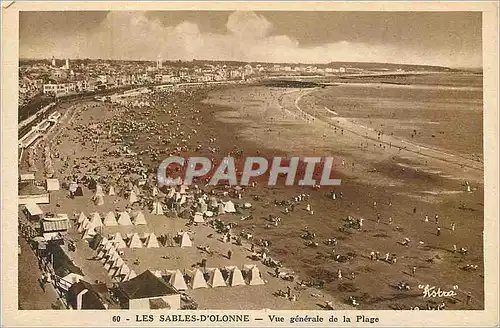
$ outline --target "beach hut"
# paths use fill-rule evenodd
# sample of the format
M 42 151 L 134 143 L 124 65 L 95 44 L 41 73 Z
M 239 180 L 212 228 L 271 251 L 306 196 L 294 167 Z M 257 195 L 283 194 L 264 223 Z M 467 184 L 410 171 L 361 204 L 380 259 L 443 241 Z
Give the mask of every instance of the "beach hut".
M 127 264 L 124 263 L 121 267 L 117 273 L 116 273 L 114 278 L 119 281 L 121 281 L 126 278 L 129 273 L 130 273 L 130 269 Z

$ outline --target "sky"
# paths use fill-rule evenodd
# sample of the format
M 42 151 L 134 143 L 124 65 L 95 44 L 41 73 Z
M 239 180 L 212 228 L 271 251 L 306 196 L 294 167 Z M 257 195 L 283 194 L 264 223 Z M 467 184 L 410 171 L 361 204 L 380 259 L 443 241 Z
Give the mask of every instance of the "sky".
M 19 20 L 19 44 L 20 58 L 75 58 L 147 60 L 155 61 L 159 57 L 166 60 L 189 60 L 196 59 L 245 61 L 250 62 L 327 63 L 334 61 L 375 62 L 432 65 L 452 67 L 477 68 L 482 67 L 482 20 L 480 12 L 375 12 L 263 11 L 259 12 L 245 11 L 153 11 L 147 12 L 103 11 L 21 12 Z

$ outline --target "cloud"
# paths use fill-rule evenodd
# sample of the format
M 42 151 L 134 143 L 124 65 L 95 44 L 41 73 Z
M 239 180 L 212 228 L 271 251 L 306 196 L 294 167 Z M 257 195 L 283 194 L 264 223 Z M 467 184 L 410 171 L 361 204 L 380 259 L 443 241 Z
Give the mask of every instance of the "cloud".
M 238 11 L 230 14 L 227 21 L 225 33 L 208 33 L 201 31 L 196 24 L 188 21 L 172 26 L 166 26 L 158 20 L 148 18 L 144 12 L 133 12 L 111 11 L 101 23 L 90 30 L 82 30 L 72 37 L 56 39 L 48 34 L 45 39 L 42 32 L 38 41 L 20 45 L 21 56 L 28 57 L 43 54 L 49 58 L 55 51 L 63 57 L 155 60 L 159 54 L 163 59 L 175 60 L 179 59 L 184 60 L 200 59 L 299 63 L 327 63 L 333 61 L 351 61 L 426 64 L 449 66 L 462 66 L 481 65 L 481 55 L 466 51 L 456 52 L 428 49 L 418 49 L 392 44 L 381 44 L 377 45 L 345 41 L 330 43 L 309 47 L 302 46 L 291 36 L 273 34 L 273 25 L 264 16 L 248 11 Z

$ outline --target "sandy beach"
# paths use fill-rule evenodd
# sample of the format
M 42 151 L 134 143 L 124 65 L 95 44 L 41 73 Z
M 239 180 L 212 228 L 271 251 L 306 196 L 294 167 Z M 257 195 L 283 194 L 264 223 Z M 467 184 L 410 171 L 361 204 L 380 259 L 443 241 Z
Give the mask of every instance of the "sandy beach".
M 378 142 L 376 129 L 352 119 L 329 100 L 328 107 L 317 101 L 331 89 L 298 89 L 245 85 L 163 93 L 154 96 L 154 108 L 136 108 L 91 101 L 75 105 L 66 111 L 63 121 L 46 139 L 58 153 L 53 165 L 60 178 L 72 173 L 77 164 L 82 175 L 88 171 L 103 176 L 114 175 L 124 158 L 109 156 L 117 146 L 113 144 L 113 133 L 120 129 L 122 137 L 138 155 L 138 159 L 154 173 L 158 165 L 168 154 L 220 157 L 237 152 L 242 156 L 335 156 L 334 172 L 343 181 L 341 186 L 320 188 L 259 185 L 245 190 L 243 198 L 234 203 L 252 202 L 252 209 L 238 215 L 226 214 L 219 217 L 227 223 L 236 223 L 235 232 L 251 232 L 255 240 L 266 239 L 272 242 L 268 253 L 303 280 L 324 282 L 324 289 L 305 288 L 269 275 L 272 269 L 248 258 L 251 240 L 240 246 L 219 242 L 219 235 L 206 225 L 190 226 L 195 245 L 209 245 L 216 253 L 207 260 L 215 267 L 234 265 L 257 264 L 267 284 L 263 286 L 246 286 L 187 291 L 198 302 L 201 309 L 317 309 L 329 299 L 337 309 L 350 308 L 348 297 L 357 297 L 360 309 L 407 309 L 437 304 L 437 300 L 422 297 L 421 285 L 435 286 L 447 291 L 458 285 L 457 296 L 444 299 L 448 309 L 480 309 L 484 307 L 483 266 L 483 189 L 481 163 L 460 153 L 453 156 L 453 149 L 441 149 L 435 145 L 417 144 L 399 136 L 385 136 Z M 147 270 L 188 270 L 205 256 L 201 250 L 164 247 L 156 249 L 125 249 L 123 257 L 137 273 Z M 69 199 L 65 190 L 53 193 L 55 201 L 41 206 L 44 211 L 74 214 L 124 210 L 127 200 L 120 196 L 106 196 L 104 205 L 95 205 L 91 200 L 92 191 L 86 189 L 83 198 Z M 105 227 L 104 234 L 153 233 L 157 236 L 187 228 L 185 219 L 150 215 L 150 209 L 133 205 L 145 214 L 147 226 Z M 79 265 L 95 279 L 110 281 L 102 266 L 91 259 L 93 253 L 74 229 L 68 236 L 77 242 Z M 315 213 L 308 212 L 302 202 L 288 215 L 276 202 L 292 199 L 301 194 L 308 194 L 308 203 Z M 273 295 L 274 291 L 283 290 L 289 285 L 299 294 L 297 303 Z M 301 236 L 306 231 L 315 232 L 317 247 L 308 247 Z M 351 229 L 347 218 L 364 218 L 362 229 Z M 271 215 L 283 218 L 279 226 L 269 225 L 267 219 Z M 400 290 L 396 287 L 401 280 L 411 285 L 411 291 Z M 434 216 L 439 214 L 441 235 L 437 237 Z M 382 260 L 387 254 L 397 255 L 397 262 L 391 263 Z M 125 131 L 119 126 L 126 121 L 133 122 L 132 129 Z M 468 248 L 466 256 L 454 251 L 453 246 Z M 379 252 L 381 260 L 370 260 L 370 252 Z M 478 265 L 477 271 L 462 270 L 468 264 Z M 229 246 L 234 254 L 230 261 L 225 256 Z M 327 245 L 325 240 L 337 239 L 337 246 Z M 471 304 L 464 302 L 469 291 L 473 296 Z M 254 219 L 241 221 L 241 217 L 250 213 Z M 465 181 L 470 181 L 472 192 L 466 192 Z M 167 141 L 181 135 L 185 136 L 182 141 Z M 38 176 L 43 170 L 43 162 L 40 158 Z M 97 145 L 91 141 L 96 135 L 100 136 Z M 411 241 L 407 247 L 401 244 L 406 238 Z M 338 279 L 338 270 L 342 271 L 344 279 Z M 334 201 L 331 196 L 332 191 L 339 195 Z M 321 114 L 316 110 L 318 106 L 324 106 Z M 406 150 L 399 145 L 408 142 Z M 344 260 L 340 261 L 334 255 L 341 255 Z M 215 143 L 207 142 L 214 137 Z

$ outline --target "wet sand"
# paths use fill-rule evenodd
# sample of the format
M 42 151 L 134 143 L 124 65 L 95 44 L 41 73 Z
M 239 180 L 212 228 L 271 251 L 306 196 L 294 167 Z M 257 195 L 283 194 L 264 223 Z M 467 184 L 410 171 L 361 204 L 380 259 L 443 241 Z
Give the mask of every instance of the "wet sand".
M 364 294 L 366 303 L 360 307 L 381 309 L 424 302 L 417 290 L 411 297 L 392 288 L 399 280 L 407 280 L 415 287 L 419 284 L 450 285 L 451 281 L 474 292 L 477 300 L 482 299 L 483 286 L 481 272 L 468 273 L 460 269 L 462 264 L 482 263 L 482 229 L 483 225 L 482 190 L 482 171 L 475 167 L 465 168 L 437 159 L 422 156 L 414 153 L 378 147 L 359 147 L 365 138 L 355 138 L 339 128 L 332 136 L 331 128 L 312 120 L 305 121 L 297 111 L 297 97 L 312 90 L 290 90 L 274 88 L 252 87 L 211 93 L 205 102 L 224 106 L 224 110 L 216 115 L 217 120 L 237 127 L 238 145 L 241 138 L 259 148 L 261 153 L 280 154 L 285 150 L 288 156 L 299 155 L 335 156 L 337 168 L 343 179 L 342 185 L 335 190 L 344 192 L 344 200 L 333 201 L 327 198 L 328 190 L 312 193 L 312 207 L 315 211 L 312 217 L 306 212 L 283 216 L 283 227 L 270 230 L 255 228 L 256 235 L 262 234 L 274 241 L 273 251 L 292 267 L 311 277 L 331 279 L 326 289 L 343 299 L 351 294 Z M 317 250 L 304 246 L 299 236 L 305 226 L 319 234 L 318 240 L 334 237 L 343 238 L 335 253 L 357 253 L 356 261 L 347 265 L 328 260 L 332 248 L 321 245 Z M 338 229 L 348 215 L 364 218 L 368 221 L 362 232 L 339 233 Z M 368 254 L 372 251 L 393 252 L 402 258 L 397 266 L 368 260 Z M 352 283 L 356 292 L 348 293 L 334 277 L 338 269 L 357 272 L 357 277 Z M 425 215 L 429 215 L 431 222 L 437 212 L 441 218 L 440 226 L 446 231 L 438 238 L 435 232 L 436 224 L 423 222 Z M 262 190 L 264 197 L 283 198 L 291 192 L 278 187 L 273 190 Z M 468 244 L 469 253 L 465 259 L 452 252 L 453 244 Z M 473 183 L 474 193 L 465 193 L 464 179 Z M 412 239 L 412 247 L 406 248 L 396 243 L 406 238 Z M 453 222 L 464 230 L 452 232 L 448 227 Z M 261 212 L 263 217 L 271 213 L 281 215 L 279 211 L 268 209 Z M 417 266 L 417 277 L 410 277 L 409 271 L 412 266 Z M 468 308 L 462 301 L 449 306 L 453 308 Z M 378 212 L 382 219 L 380 224 L 375 223 Z M 458 209 L 462 203 L 471 210 Z M 411 213 L 414 206 L 418 209 L 416 214 Z M 389 226 L 388 217 L 392 217 L 393 223 Z M 418 246 L 419 241 L 425 242 L 422 247 Z M 339 164 L 343 158 L 346 166 Z

